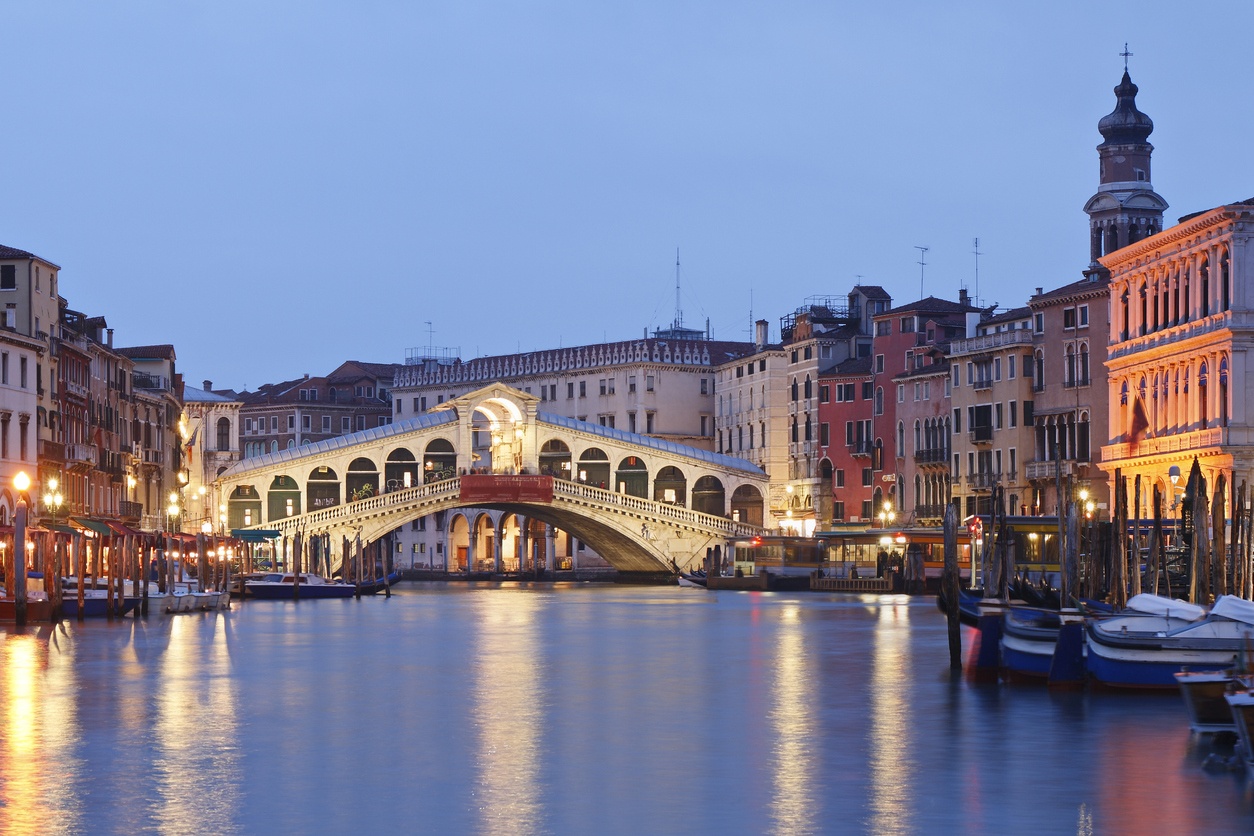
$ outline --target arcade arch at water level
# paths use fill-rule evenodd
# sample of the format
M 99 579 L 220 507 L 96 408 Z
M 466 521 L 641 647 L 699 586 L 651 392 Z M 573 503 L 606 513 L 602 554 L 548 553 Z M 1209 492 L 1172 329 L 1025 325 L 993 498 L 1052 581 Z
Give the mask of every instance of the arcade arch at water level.
M 694 567 L 716 548 L 724 554 L 733 539 L 761 532 L 768 478 L 759 468 L 741 459 L 537 411 L 537 397 L 497 383 L 443 404 L 416 418 L 301 447 L 245 459 L 222 474 L 216 485 L 231 528 L 263 528 L 307 536 L 327 534 L 333 546 L 346 538 L 374 542 L 410 522 L 434 517 L 443 521 L 445 538 L 465 538 L 465 554 L 446 546 L 442 566 L 506 569 L 520 561 L 554 568 L 554 532 L 578 539 L 623 573 Z

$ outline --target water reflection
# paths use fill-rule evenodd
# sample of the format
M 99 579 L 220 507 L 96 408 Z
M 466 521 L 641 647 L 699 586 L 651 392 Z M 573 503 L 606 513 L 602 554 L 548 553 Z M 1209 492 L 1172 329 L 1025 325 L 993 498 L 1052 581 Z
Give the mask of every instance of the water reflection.
M 200 615 L 164 619 L 160 624 L 169 630 L 169 646 L 161 658 L 156 699 L 154 768 L 156 784 L 152 815 L 162 832 L 235 832 L 234 812 L 242 787 L 235 718 L 237 699 L 230 674 L 224 624 L 227 614 L 208 613 Z
M 478 739 L 478 774 L 474 780 L 481 832 L 489 834 L 529 834 L 541 831 L 541 808 L 537 786 L 541 729 L 541 685 L 537 673 L 542 649 L 530 639 L 535 629 L 536 614 L 542 603 L 539 596 L 524 592 L 504 592 L 476 597 L 475 673 L 471 708 Z
M 910 756 L 912 711 L 909 696 L 912 659 L 908 599 L 886 598 L 880 600 L 879 614 L 873 633 L 873 660 L 871 673 L 869 738 L 870 810 L 869 832 L 881 834 L 900 834 L 914 831 L 908 795 L 909 779 L 913 767 Z
M 770 810 L 776 831 L 784 833 L 810 833 L 816 830 L 814 819 L 816 782 L 813 725 L 814 701 L 819 698 L 814 686 L 811 651 L 807 649 L 806 634 L 799 603 L 787 603 L 781 609 L 774 653 L 773 686 L 771 695 L 770 724 L 775 738 L 771 768 L 772 790 Z

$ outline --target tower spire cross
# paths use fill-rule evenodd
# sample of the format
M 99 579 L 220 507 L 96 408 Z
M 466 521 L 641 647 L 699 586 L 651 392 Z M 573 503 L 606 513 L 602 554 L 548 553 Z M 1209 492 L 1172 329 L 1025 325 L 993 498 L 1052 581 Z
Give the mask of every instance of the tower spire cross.
M 1128 45 L 1125 41 L 1124 51 L 1120 55 L 1124 58 L 1125 66 L 1125 73 L 1128 69 L 1128 59 L 1134 55 L 1128 49 Z

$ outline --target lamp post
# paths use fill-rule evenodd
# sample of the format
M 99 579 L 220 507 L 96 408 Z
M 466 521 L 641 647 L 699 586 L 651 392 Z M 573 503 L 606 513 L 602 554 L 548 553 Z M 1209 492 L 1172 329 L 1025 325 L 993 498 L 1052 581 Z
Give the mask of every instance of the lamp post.
M 15 603 L 15 621 L 18 626 L 25 626 L 27 613 L 26 578 L 26 529 L 28 513 L 28 499 L 26 494 L 31 484 L 29 476 L 23 471 L 19 471 L 12 480 L 17 494 L 15 513 L 13 566 L 13 576 L 10 583 Z
M 895 518 L 895 514 L 893 510 L 892 502 L 884 502 L 879 513 L 881 528 L 886 528 L 891 525 Z
M 59 490 L 59 482 L 54 476 L 47 481 L 45 492 L 42 497 L 44 509 L 48 512 L 52 520 L 52 525 L 55 527 L 58 515 L 63 502 L 63 497 Z

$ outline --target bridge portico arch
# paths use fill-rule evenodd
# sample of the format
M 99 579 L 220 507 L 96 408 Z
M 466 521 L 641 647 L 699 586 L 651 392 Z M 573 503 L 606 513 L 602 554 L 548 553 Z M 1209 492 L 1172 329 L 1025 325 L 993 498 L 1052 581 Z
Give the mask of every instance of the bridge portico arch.
M 557 528 L 586 543 L 621 571 L 654 571 L 698 563 L 709 547 L 727 548 L 733 538 L 760 533 L 768 479 L 760 469 L 740 459 L 538 411 L 539 399 L 499 383 L 442 404 L 422 416 L 301 447 L 242 460 L 221 475 L 216 486 L 222 498 L 231 497 L 228 511 L 231 528 L 260 527 L 329 535 L 333 545 L 345 534 L 373 542 L 408 522 L 442 511 L 476 508 L 499 512 L 490 523 L 493 554 L 475 556 L 493 560 L 507 538 L 501 528 L 507 515 Z M 296 497 L 310 498 L 288 515 L 287 495 L 270 497 L 275 480 Z

